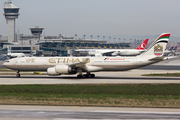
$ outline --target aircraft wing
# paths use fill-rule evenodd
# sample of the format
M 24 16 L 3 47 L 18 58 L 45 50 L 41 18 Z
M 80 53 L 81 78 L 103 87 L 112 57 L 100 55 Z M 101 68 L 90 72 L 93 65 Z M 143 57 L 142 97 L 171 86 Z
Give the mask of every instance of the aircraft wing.
M 69 64 L 69 66 L 73 66 L 80 67 L 84 65 L 89 62 L 89 58 L 87 58 L 82 62 L 77 63 Z

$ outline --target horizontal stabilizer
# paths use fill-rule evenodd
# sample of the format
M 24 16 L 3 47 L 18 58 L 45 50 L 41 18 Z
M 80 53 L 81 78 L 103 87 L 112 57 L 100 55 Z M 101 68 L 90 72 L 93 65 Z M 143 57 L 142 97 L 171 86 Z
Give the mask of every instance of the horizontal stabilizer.
M 150 61 L 160 61 L 164 60 L 164 57 L 158 57 L 154 58 L 148 60 Z

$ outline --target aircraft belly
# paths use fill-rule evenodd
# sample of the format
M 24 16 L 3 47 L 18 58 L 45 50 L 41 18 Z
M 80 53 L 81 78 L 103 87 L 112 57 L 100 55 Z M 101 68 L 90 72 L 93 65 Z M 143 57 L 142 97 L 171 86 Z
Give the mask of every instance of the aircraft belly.
M 47 68 L 45 67 L 37 67 L 39 68 L 35 67 L 37 68 L 32 67 L 28 67 L 24 68 L 22 67 L 17 70 L 22 71 L 47 71 Z
M 113 67 L 103 67 L 104 69 L 104 71 L 119 71 L 128 70 L 134 68 L 133 66 L 117 66 Z

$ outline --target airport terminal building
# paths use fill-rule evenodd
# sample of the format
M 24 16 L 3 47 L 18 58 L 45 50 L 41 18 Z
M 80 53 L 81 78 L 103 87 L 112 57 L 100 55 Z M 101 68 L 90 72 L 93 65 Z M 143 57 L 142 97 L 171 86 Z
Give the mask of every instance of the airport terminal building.
M 75 55 L 74 50 L 81 49 L 105 49 L 109 48 L 116 49 L 125 48 L 129 48 L 129 43 L 105 43 L 108 42 L 103 40 L 85 39 L 80 38 L 78 39 L 74 39 L 74 37 L 66 37 L 61 35 L 57 36 L 51 36 L 39 37 L 38 39 L 32 35 L 33 36 L 27 36 L 19 35 L 20 37 L 19 36 L 20 39 L 15 42 L 10 42 L 9 44 L 8 40 L 0 40 L 0 52 L 2 53 L 7 51 L 7 46 L 9 46 L 11 50 L 12 53 L 20 53 L 22 52 L 29 55 L 44 56 L 64 56 Z
M 129 47 L 129 43 L 107 43 L 107 41 L 103 39 L 103 40 L 96 39 L 92 39 L 92 35 L 91 34 L 91 39 L 85 39 L 85 35 L 84 34 L 84 38 L 77 38 L 77 37 L 76 33 L 73 37 L 67 37 L 60 34 L 57 36 L 41 36 L 44 28 L 40 28 L 37 26 L 33 27 L 35 28 L 30 28 L 31 34 L 32 35 L 25 35 L 18 33 L 15 32 L 15 21 L 18 17 L 20 15 L 19 12 L 19 8 L 12 4 L 12 2 L 5 2 L 4 5 L 4 14 L 8 28 L 8 36 L 1 36 L 0 34 L 0 53 L 2 54 L 6 54 L 7 52 L 7 47 L 9 47 L 10 51 L 13 53 L 24 53 L 28 56 L 35 56 L 33 55 L 40 56 L 64 56 L 75 55 L 73 50 L 80 49 L 105 49 L 110 48 L 114 49 L 127 48 Z

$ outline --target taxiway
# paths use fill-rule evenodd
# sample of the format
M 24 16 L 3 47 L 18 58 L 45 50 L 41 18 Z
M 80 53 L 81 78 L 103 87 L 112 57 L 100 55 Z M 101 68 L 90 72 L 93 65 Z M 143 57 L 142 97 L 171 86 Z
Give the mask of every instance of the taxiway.
M 178 77 L 155 77 L 145 76 L 141 76 L 142 74 L 161 73 L 171 73 L 180 72 L 177 70 L 136 70 L 138 69 L 134 70 L 121 72 L 97 72 L 95 78 L 77 78 L 76 75 L 67 75 L 57 76 L 39 75 L 22 75 L 20 76 L 22 77 L 18 78 L 14 75 L 1 75 L 0 78 L 0 83 L 1 85 L 10 84 L 104 84 L 109 83 L 113 84 L 117 83 L 126 84 L 145 83 L 180 83 L 180 78 Z
M 33 119 L 46 120 L 69 120 L 74 119 L 72 120 L 79 119 L 129 119 L 180 119 L 180 111 L 179 109 L 155 108 L 136 108 L 116 107 L 90 107 L 70 106 L 36 106 L 16 105 L 0 105 L 0 119 L 7 120 L 11 119 L 16 120 L 22 120 L 24 119 L 29 120 Z

